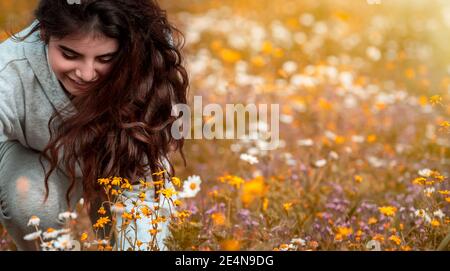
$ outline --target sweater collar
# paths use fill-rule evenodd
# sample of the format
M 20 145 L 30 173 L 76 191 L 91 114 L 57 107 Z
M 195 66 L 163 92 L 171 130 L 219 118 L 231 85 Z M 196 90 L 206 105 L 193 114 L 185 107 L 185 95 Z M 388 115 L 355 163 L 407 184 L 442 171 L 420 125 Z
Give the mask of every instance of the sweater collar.
M 71 104 L 70 100 L 62 88 L 55 74 L 52 70 L 48 58 L 48 46 L 40 39 L 40 32 L 38 29 L 24 41 L 24 51 L 27 59 L 45 94 L 56 110 L 61 113 L 66 114 L 71 114 L 68 112 L 63 112 L 61 111 L 64 107 L 71 112 L 75 109 Z M 19 33 L 19 36 L 26 35 L 38 22 L 36 19 L 30 26 Z

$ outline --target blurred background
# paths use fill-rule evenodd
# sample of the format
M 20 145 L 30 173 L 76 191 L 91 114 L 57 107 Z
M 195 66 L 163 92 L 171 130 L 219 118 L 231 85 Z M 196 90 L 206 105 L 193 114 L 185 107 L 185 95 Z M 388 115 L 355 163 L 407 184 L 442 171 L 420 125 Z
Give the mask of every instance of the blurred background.
M 179 156 L 174 156 L 178 176 L 184 180 L 196 174 L 202 179 L 200 192 L 195 197 L 187 199 L 184 206 L 192 212 L 191 220 L 184 230 L 192 235 L 177 235 L 171 242 L 171 249 L 228 250 L 313 250 L 317 249 L 360 250 L 368 249 L 367 243 L 374 240 L 385 250 L 419 250 L 448 249 L 449 210 L 450 128 L 450 0 L 315 0 L 279 1 L 257 0 L 179 0 L 158 2 L 168 11 L 169 19 L 183 32 L 186 43 L 183 50 L 191 82 L 190 97 L 201 95 L 204 103 L 281 104 L 280 146 L 274 151 L 264 151 L 264 140 L 187 140 L 184 150 L 188 164 L 184 167 Z M 36 0 L 0 1 L 0 29 L 20 30 L 30 22 Z M 260 122 L 248 128 L 257 126 L 270 128 L 267 123 Z M 212 118 L 204 118 L 203 123 L 208 123 Z M 0 39 L 8 38 L 2 31 Z

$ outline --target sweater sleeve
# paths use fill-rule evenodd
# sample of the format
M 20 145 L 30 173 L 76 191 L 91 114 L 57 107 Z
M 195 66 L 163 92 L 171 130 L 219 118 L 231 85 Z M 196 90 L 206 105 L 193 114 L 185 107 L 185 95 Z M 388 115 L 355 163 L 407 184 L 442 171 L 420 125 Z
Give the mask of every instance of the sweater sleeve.
M 13 94 L 14 90 L 14 86 L 9 82 L 0 73 L 0 143 L 3 142 L 16 139 L 15 133 L 15 129 L 18 125 L 19 121 L 19 117 L 16 110 L 18 108 L 15 104 L 15 97 Z

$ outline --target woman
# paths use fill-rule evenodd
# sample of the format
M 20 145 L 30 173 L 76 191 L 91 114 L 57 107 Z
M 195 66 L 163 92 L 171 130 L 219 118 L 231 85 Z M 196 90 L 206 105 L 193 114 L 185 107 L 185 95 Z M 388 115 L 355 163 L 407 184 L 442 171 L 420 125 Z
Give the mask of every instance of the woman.
M 20 250 L 35 250 L 35 243 L 23 239 L 24 235 L 34 230 L 26 225 L 31 216 L 39 216 L 42 229 L 61 227 L 63 222 L 58 219 L 58 214 L 74 207 L 80 198 L 84 198 L 91 216 L 91 221 L 95 221 L 99 205 L 107 197 L 97 181 L 100 177 L 119 176 L 135 182 L 142 178 L 149 178 L 152 172 L 167 170 L 166 178 L 173 174 L 173 168 L 167 157 L 171 151 L 179 150 L 184 159 L 182 151 L 183 141 L 174 139 L 170 133 L 171 125 L 176 119 L 171 116 L 172 105 L 186 102 L 188 80 L 186 72 L 181 62 L 180 45 L 174 45 L 171 34 L 179 32 L 168 22 L 165 12 L 152 0 L 84 0 L 80 1 L 54 0 L 41 0 L 35 12 L 36 20 L 25 30 L 0 45 L 0 220 Z M 137 230 L 138 238 L 144 238 L 148 225 L 144 225 Z M 157 200 L 154 190 L 146 194 L 146 202 Z M 168 234 L 166 223 L 161 236 Z M 129 192 L 128 196 L 137 198 L 136 194 Z M 134 239 L 135 233 L 128 233 Z M 160 248 L 164 244 L 160 238 Z

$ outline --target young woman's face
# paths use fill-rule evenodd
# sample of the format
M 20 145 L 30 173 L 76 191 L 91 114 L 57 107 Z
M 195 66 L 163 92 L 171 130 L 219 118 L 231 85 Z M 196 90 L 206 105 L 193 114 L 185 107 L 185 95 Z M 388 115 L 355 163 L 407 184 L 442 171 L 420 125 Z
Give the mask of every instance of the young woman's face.
M 112 63 L 119 46 L 117 40 L 101 35 L 72 34 L 60 39 L 50 37 L 48 48 L 48 54 L 50 65 L 57 78 L 68 92 L 74 96 L 78 95 L 89 90 L 93 83 L 107 75 L 112 66 Z

